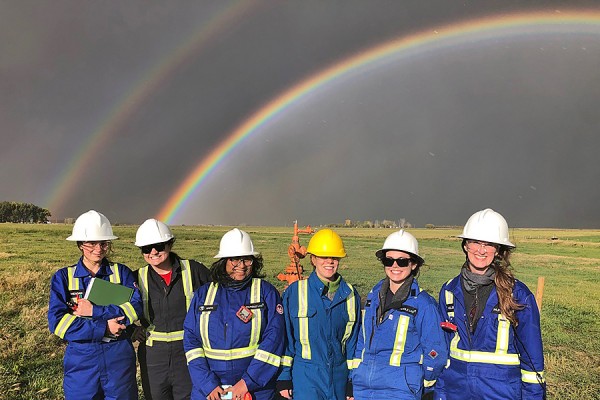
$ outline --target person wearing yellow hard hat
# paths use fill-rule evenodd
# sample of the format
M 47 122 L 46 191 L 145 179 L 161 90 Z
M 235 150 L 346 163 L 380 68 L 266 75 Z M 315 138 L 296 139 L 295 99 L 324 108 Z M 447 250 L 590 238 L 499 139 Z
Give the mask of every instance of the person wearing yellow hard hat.
M 375 255 L 382 264 L 386 276 L 367 295 L 361 332 L 355 354 L 355 368 L 352 373 L 353 391 L 355 400 L 387 399 L 420 400 L 424 391 L 431 392 L 435 381 L 446 365 L 448 357 L 448 350 L 444 333 L 440 325 L 442 321 L 437 303 L 434 298 L 420 287 L 416 279 L 425 260 L 419 255 L 418 242 L 412 234 L 404 230 L 400 230 L 388 235 L 382 248 L 376 251 Z
M 48 318 L 50 331 L 67 342 L 64 359 L 64 397 L 68 400 L 93 399 L 108 399 L 131 400 L 138 399 L 136 376 L 135 353 L 128 335 L 124 334 L 125 329 L 136 321 L 142 313 L 142 300 L 135 283 L 134 274 L 126 265 L 112 262 L 108 258 L 112 252 L 112 241 L 116 239 L 109 221 L 104 215 L 91 209 L 78 217 L 72 229 L 72 233 L 66 240 L 75 242 L 82 255 L 76 264 L 60 269 L 51 278 Z M 87 289 L 92 285 L 93 279 L 100 279 L 132 288 L 131 300 L 118 304 L 101 305 L 93 303 L 86 298 Z
M 525 284 L 515 279 L 511 269 L 510 256 L 515 246 L 509 239 L 508 224 L 502 215 L 489 208 L 475 213 L 468 219 L 460 236 L 462 240 L 461 248 L 466 258 L 459 275 L 443 285 L 440 292 L 439 301 L 450 350 L 449 366 L 442 373 L 435 387 L 435 399 L 447 400 L 469 398 L 500 400 L 545 400 L 544 362 L 539 313 L 534 296 Z
M 173 251 L 175 237 L 168 226 L 161 221 L 151 218 L 140 225 L 136 233 L 135 245 L 140 248 L 142 256 L 147 264 L 136 271 L 139 286 L 144 302 L 144 314 L 139 318 L 142 325 L 135 328 L 133 338 L 139 341 L 138 354 L 143 391 L 147 399 L 189 400 L 192 388 L 183 345 L 183 323 L 192 300 L 194 291 L 204 284 L 210 281 L 210 272 L 202 263 L 189 259 L 183 259 Z
M 287 399 L 304 400 L 346 400 L 349 387 L 349 372 L 352 368 L 354 355 L 360 327 L 360 298 L 356 289 L 344 280 L 338 272 L 340 259 L 346 257 L 346 252 L 342 241 L 338 234 L 330 229 L 321 229 L 310 240 L 307 248 L 314 270 L 307 279 L 294 282 L 286 289 L 283 295 L 284 314 L 286 323 L 287 346 L 278 380 L 279 394 Z

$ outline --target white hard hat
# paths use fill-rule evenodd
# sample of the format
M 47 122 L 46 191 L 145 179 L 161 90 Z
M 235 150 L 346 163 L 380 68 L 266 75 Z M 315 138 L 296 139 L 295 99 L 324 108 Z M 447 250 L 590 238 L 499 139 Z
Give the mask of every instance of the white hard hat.
M 117 239 L 113 234 L 112 228 L 109 220 L 102 214 L 93 210 L 91 210 L 78 217 L 73 226 L 72 235 L 65 239 L 69 241 L 105 241 Z
M 238 257 L 251 255 L 256 257 L 260 253 L 254 251 L 254 247 L 251 239 L 248 233 L 237 228 L 234 228 L 223 235 L 220 242 L 219 253 L 213 257 L 216 258 Z
M 168 226 L 162 222 L 155 219 L 148 219 L 137 229 L 136 235 L 135 246 L 141 247 L 152 244 L 167 242 L 175 237 Z
M 509 241 L 509 231 L 507 222 L 502 215 L 489 208 L 475 213 L 469 218 L 464 227 L 462 235 L 457 236 L 464 239 L 469 239 L 483 241 L 511 247 L 515 247 L 515 245 Z
M 414 256 L 419 260 L 421 264 L 424 262 L 424 259 L 419 256 L 418 249 L 418 243 L 415 237 L 411 233 L 407 232 L 402 229 L 398 231 L 394 232 L 387 237 L 382 248 L 375 253 L 378 258 L 382 258 L 386 250 L 395 250 L 405 252 L 410 254 Z

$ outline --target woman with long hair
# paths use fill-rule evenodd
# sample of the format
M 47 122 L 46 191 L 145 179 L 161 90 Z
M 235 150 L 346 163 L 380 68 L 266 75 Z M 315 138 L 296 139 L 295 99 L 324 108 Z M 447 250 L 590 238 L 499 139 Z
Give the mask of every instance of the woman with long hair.
M 462 248 L 466 259 L 458 276 L 444 284 L 440 292 L 440 310 L 445 320 L 444 325 L 450 345 L 450 355 L 449 364 L 437 382 L 435 393 L 435 399 L 473 399 L 532 400 L 545 398 L 544 362 L 539 313 L 534 296 L 525 284 L 515 279 L 511 270 L 510 257 L 515 245 L 509 241 L 509 227 L 503 216 L 491 209 L 485 209 L 472 215 L 464 226 L 462 236 Z

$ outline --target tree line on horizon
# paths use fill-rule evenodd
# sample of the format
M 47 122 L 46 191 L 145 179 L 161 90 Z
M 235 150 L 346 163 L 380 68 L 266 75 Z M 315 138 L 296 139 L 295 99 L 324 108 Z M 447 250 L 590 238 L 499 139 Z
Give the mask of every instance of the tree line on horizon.
M 2 201 L 0 204 L 0 223 L 48 223 L 51 212 L 47 209 L 28 203 Z

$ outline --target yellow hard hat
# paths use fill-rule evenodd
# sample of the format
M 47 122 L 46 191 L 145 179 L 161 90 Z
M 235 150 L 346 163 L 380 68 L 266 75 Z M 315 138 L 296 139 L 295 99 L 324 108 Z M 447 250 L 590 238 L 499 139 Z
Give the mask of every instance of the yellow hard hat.
M 338 234 L 330 229 L 322 229 L 313 235 L 309 242 L 307 249 L 307 253 L 309 253 L 319 257 L 345 257 L 346 254 L 342 240 Z

